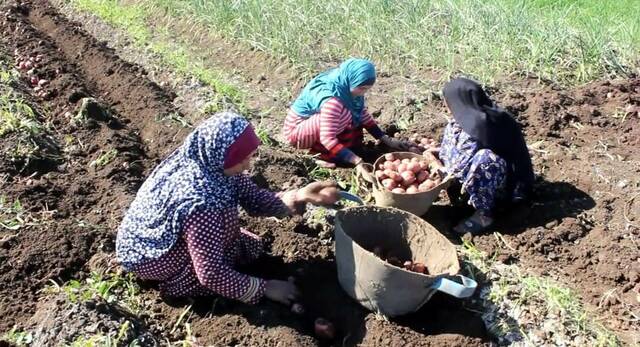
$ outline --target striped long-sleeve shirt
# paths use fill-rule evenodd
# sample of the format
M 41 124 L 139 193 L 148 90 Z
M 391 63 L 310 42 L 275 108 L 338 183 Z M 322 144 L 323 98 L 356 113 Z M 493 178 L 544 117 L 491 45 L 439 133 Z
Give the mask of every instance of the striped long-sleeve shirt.
M 361 126 L 354 128 L 350 110 L 337 98 L 331 98 L 324 103 L 321 108 L 319 113 L 307 118 L 300 117 L 291 109 L 286 117 L 283 132 L 288 142 L 293 146 L 300 149 L 312 149 L 317 148 L 319 144 L 334 157 L 347 162 L 355 156 L 351 150 L 340 141 L 339 135 L 351 130 L 355 130 L 364 127 L 374 138 L 379 139 L 385 134 L 378 126 L 375 121 L 365 108 L 361 116 Z

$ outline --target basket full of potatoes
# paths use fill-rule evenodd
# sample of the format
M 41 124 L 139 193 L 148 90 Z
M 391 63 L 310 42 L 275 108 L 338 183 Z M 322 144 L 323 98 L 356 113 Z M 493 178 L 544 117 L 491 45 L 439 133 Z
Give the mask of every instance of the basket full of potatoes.
M 395 207 L 412 213 L 419 216 L 424 215 L 443 189 L 447 188 L 450 181 L 440 173 L 441 164 L 436 157 L 428 153 L 420 154 L 409 152 L 395 152 L 386 154 L 377 159 L 373 166 L 371 175 L 363 177 L 373 185 L 372 194 L 378 206 Z

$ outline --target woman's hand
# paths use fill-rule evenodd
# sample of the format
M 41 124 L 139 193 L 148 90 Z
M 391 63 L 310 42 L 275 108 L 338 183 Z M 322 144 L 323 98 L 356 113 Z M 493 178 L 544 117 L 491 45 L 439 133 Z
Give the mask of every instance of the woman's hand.
M 327 181 L 323 181 L 321 182 L 314 182 L 298 190 L 297 197 L 299 201 L 316 205 L 331 205 L 337 202 L 340 198 L 338 194 L 338 189 L 335 182 Z
M 425 145 L 422 146 L 426 152 L 436 155 L 438 155 L 440 151 L 440 145 L 436 143 L 433 144 Z
M 281 199 L 286 207 L 288 208 L 288 212 L 290 215 L 299 214 L 304 214 L 306 207 L 306 203 L 299 198 L 299 190 L 292 190 L 286 192 L 281 195 Z
M 333 204 L 340 199 L 338 194 L 338 190 L 335 183 L 330 181 L 325 181 L 321 182 L 314 182 L 300 189 L 296 190 L 288 191 L 281 195 L 281 199 L 289 211 L 289 214 L 303 214 L 306 209 L 306 204 L 309 203 L 316 205 L 323 205 L 327 206 Z
M 411 143 L 410 143 L 406 141 L 402 141 L 385 135 L 380 140 L 388 147 L 394 150 L 400 151 L 404 151 L 408 150 L 411 146 Z
M 300 295 L 299 291 L 295 285 L 292 280 L 287 281 L 277 280 L 267 280 L 265 286 L 265 296 L 269 299 L 283 304 L 288 306 L 295 302 Z

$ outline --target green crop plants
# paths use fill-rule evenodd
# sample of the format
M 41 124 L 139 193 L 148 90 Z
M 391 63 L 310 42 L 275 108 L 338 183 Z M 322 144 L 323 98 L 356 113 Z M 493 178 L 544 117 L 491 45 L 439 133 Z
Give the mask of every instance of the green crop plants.
M 116 149 L 112 149 L 105 152 L 103 151 L 101 155 L 96 159 L 92 161 L 89 165 L 91 167 L 101 168 L 107 165 L 117 158 L 118 152 Z
M 51 280 L 51 286 L 46 289 L 47 292 L 64 292 L 71 303 L 84 302 L 96 298 L 100 298 L 109 303 L 117 303 L 135 313 L 140 309 L 140 300 L 138 296 L 140 289 L 136 283 L 134 275 L 130 273 L 125 275 L 115 274 L 103 274 L 92 271 L 91 276 L 84 280 L 71 280 L 61 285 Z
M 21 330 L 14 326 L 10 331 L 4 334 L 1 339 L 13 344 L 18 347 L 27 346 L 31 345 L 33 338 L 33 334 L 30 332 Z
M 353 55 L 370 57 L 387 69 L 398 72 L 408 67 L 431 67 L 447 75 L 461 72 L 488 81 L 515 73 L 533 74 L 544 78 L 567 83 L 580 83 L 601 77 L 622 76 L 638 71 L 637 65 L 640 49 L 640 9 L 635 0 L 602 2 L 596 0 L 570 1 L 532 0 L 470 0 L 399 1 L 381 0 L 332 0 L 328 1 L 296 0 L 199 1 L 195 0 L 139 0 L 138 3 L 151 3 L 164 9 L 173 16 L 189 18 L 225 38 L 232 39 L 311 69 L 316 69 L 318 62 L 339 60 Z

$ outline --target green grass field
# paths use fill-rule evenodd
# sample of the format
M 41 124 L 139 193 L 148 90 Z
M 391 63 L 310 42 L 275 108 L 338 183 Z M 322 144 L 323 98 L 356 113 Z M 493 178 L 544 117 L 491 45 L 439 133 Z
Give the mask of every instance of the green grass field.
M 431 1 L 415 0 L 396 1 L 386 0 L 255 0 L 235 1 L 213 0 L 143 0 L 145 4 L 160 8 L 173 15 L 190 18 L 210 28 L 213 33 L 248 45 L 309 68 L 314 68 L 318 62 L 342 60 L 346 56 L 360 55 L 370 57 L 390 72 L 402 72 L 410 68 L 432 68 L 444 74 L 463 73 L 485 80 L 493 80 L 515 73 L 528 73 L 566 84 L 576 84 L 596 79 L 637 73 L 640 51 L 640 8 L 636 0 L 607 1 L 585 0 L 576 1 L 564 0 L 435 0 Z

